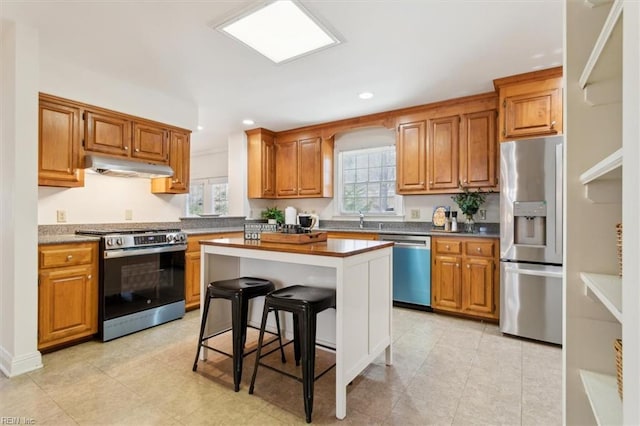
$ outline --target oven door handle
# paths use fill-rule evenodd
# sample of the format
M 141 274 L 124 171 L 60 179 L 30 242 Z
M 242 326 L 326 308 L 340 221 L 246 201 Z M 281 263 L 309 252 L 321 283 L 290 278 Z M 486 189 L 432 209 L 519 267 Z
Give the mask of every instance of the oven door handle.
M 169 252 L 173 252 L 186 251 L 187 245 L 185 244 L 178 244 L 180 245 L 175 245 L 158 247 L 127 249 L 105 250 L 104 253 L 103 258 L 107 259 L 133 256 L 153 254 Z

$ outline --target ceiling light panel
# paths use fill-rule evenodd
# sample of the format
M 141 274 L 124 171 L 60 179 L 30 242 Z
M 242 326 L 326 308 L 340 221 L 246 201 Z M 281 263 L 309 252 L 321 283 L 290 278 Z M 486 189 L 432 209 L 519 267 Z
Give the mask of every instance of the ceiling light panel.
M 301 56 L 320 49 L 339 44 L 339 40 L 324 29 L 301 8 L 301 6 L 290 0 L 280 0 L 270 3 L 266 6 L 221 25 L 218 29 L 254 49 L 274 62 L 279 63 Z

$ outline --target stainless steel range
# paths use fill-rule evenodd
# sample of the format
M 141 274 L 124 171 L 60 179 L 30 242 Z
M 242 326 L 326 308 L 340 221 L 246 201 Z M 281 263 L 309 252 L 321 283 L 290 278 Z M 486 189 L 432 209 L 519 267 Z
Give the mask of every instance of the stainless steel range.
M 99 325 L 99 334 L 103 342 L 182 317 L 185 313 L 184 284 L 186 241 L 186 234 L 178 229 L 94 229 L 76 231 L 80 234 L 100 236 Z

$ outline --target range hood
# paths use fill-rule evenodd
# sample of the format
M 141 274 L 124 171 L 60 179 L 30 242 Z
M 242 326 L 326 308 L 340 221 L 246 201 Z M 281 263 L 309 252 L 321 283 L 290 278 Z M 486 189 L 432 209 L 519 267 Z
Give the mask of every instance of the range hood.
M 94 155 L 85 155 L 85 168 L 90 169 L 100 174 L 112 176 L 127 177 L 142 177 L 146 178 L 165 177 L 171 177 L 174 173 L 172 168 L 166 165 L 163 165 L 140 162 L 117 158 Z

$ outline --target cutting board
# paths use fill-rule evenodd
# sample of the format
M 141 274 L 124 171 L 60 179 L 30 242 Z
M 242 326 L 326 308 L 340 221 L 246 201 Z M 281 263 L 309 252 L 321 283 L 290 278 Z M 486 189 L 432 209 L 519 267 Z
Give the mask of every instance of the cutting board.
M 260 238 L 262 242 L 287 243 L 294 244 L 305 244 L 326 241 L 327 239 L 327 232 L 316 232 L 297 234 L 282 233 L 262 232 Z

